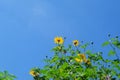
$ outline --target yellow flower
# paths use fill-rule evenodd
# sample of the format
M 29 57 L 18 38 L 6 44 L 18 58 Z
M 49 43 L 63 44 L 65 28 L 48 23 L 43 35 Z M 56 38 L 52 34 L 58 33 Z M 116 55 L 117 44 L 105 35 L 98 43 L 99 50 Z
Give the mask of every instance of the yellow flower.
M 75 61 L 82 63 L 84 61 L 82 59 L 76 58 L 75 57 Z
M 30 75 L 34 76 L 34 77 L 39 75 L 39 73 L 34 71 L 35 70 L 31 70 L 30 73 Z
M 86 63 L 87 61 L 87 59 L 82 60 Z
M 86 64 L 90 65 L 88 64 L 91 64 L 90 60 L 88 60 L 87 59 Z
M 73 43 L 74 46 L 78 46 L 79 45 L 79 41 L 78 40 L 74 40 Z
M 85 54 L 78 54 L 78 55 L 81 59 L 85 60 L 86 58 Z
M 91 64 L 90 60 L 88 58 L 87 60 L 85 54 L 77 54 L 79 58 L 75 58 L 76 61 L 78 62 L 82 61 L 81 62 L 85 61 L 84 62 L 89 65 L 90 64 Z
M 85 54 L 77 54 L 80 58 L 81 59 L 86 63 L 88 60 L 86 58 Z
M 64 43 L 64 39 L 61 37 L 55 37 L 54 40 L 55 43 L 58 44 L 63 44 Z

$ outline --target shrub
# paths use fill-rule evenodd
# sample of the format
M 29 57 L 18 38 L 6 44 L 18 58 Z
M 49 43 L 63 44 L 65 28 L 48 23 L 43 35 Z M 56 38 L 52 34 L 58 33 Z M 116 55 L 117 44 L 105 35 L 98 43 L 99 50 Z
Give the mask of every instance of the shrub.
M 56 37 L 54 40 L 54 41 L 56 45 L 52 50 L 54 52 L 54 56 L 52 57 L 50 57 L 46 56 L 45 60 L 46 64 L 43 69 L 37 68 L 35 67 L 30 70 L 30 74 L 33 76 L 34 80 L 119 80 L 120 78 L 120 59 L 118 53 L 119 50 L 120 52 L 120 41 L 118 37 L 112 38 L 111 38 L 107 41 L 105 41 L 102 45 L 103 47 L 107 46 L 111 46 L 111 49 L 108 54 L 108 57 L 114 57 L 111 59 L 107 58 L 109 59 L 103 57 L 104 52 L 95 52 L 95 53 L 88 49 L 87 47 L 93 45 L 93 42 L 88 43 L 84 43 L 77 41 L 79 40 L 74 40 L 72 44 L 68 45 L 67 48 L 64 44 L 65 42 L 65 38 L 60 37 Z

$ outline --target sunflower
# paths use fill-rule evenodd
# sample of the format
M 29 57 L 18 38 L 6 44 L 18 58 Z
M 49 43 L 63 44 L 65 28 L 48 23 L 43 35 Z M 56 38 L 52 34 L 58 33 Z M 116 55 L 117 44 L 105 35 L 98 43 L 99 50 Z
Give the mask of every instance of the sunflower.
M 75 57 L 75 61 L 78 62 L 82 63 L 84 61 L 82 59 L 76 58 Z
M 73 43 L 74 46 L 78 46 L 79 45 L 79 41 L 78 40 L 74 40 Z
M 54 40 L 55 43 L 58 44 L 63 44 L 64 43 L 64 39 L 61 37 L 55 37 Z
M 91 64 L 90 60 L 88 60 L 87 59 L 86 64 L 90 65 L 88 64 Z
M 85 60 L 86 58 L 85 54 L 78 54 L 78 55 L 81 59 Z
M 30 73 L 30 75 L 34 76 L 34 77 L 39 75 L 39 73 L 34 71 L 35 70 L 32 70 L 28 73 Z

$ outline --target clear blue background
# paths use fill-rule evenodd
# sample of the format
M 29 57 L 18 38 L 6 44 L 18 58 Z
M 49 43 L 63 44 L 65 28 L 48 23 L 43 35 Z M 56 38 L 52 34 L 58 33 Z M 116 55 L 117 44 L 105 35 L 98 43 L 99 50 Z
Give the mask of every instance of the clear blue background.
M 29 71 L 31 68 L 36 66 L 43 67 L 44 64 L 43 59 L 44 59 L 46 55 L 50 56 L 54 54 L 50 52 L 51 48 L 55 46 L 53 40 L 54 36 L 60 36 L 67 37 L 67 43 L 73 42 L 71 41 L 75 39 L 76 39 L 87 42 L 88 41 L 94 41 L 95 45 L 95 50 L 96 50 L 102 45 L 100 45 L 103 41 L 108 39 L 106 34 L 110 33 L 115 36 L 120 34 L 120 0 L 0 0 L 0 71 L 7 70 L 11 73 L 15 74 L 17 76 L 17 80 L 32 80 L 32 78 L 29 74 Z

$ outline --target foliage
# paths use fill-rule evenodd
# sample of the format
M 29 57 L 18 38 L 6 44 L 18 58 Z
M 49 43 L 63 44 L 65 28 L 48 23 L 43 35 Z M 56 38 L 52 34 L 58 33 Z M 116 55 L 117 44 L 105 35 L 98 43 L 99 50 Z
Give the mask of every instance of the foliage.
M 110 38 L 110 34 L 109 36 L 109 40 L 104 42 L 102 45 L 102 47 L 105 47 L 110 46 L 111 48 L 108 53 L 108 58 L 102 57 L 107 53 L 103 52 L 99 51 L 100 52 L 93 52 L 89 49 L 87 48 L 92 45 L 93 45 L 93 42 L 89 43 L 83 43 L 81 40 L 81 44 L 78 40 L 73 40 L 72 44 L 71 44 L 67 46 L 66 47 L 64 43 L 66 38 L 58 37 L 55 38 L 54 41 L 56 45 L 53 49 L 52 47 L 52 52 L 54 52 L 54 56 L 52 57 L 48 57 L 47 55 L 45 59 L 46 65 L 45 64 L 44 68 L 40 69 L 39 67 L 32 68 L 30 71 L 30 73 L 33 77 L 34 80 L 120 80 L 120 54 L 119 56 L 120 48 L 120 41 L 118 36 L 117 36 L 114 38 Z M 16 77 L 14 75 L 10 74 L 6 71 L 2 72 L 0 72 L 0 80 L 14 80 Z
M 14 75 L 10 74 L 6 71 L 2 72 L 0 72 L 0 80 L 14 80 L 16 77 Z
M 119 50 L 120 52 L 120 41 L 118 37 L 114 38 L 110 38 L 109 40 L 104 42 L 102 45 L 103 47 L 107 46 L 111 46 L 111 50 L 108 53 L 108 57 L 114 57 L 111 59 L 107 58 L 109 59 L 103 57 L 103 54 L 107 54 L 103 52 L 92 52 L 92 51 L 88 49 L 88 45 L 89 46 L 93 45 L 93 41 L 92 43 L 84 43 L 84 44 L 79 42 L 78 40 L 74 40 L 73 42 L 74 43 L 67 46 L 67 48 L 64 44 L 64 40 L 65 41 L 62 37 L 58 37 L 54 39 L 56 46 L 51 50 L 54 52 L 54 56 L 52 57 L 46 57 L 45 61 L 46 63 L 46 64 L 43 69 L 38 68 L 34 68 L 29 71 L 34 73 L 29 73 L 33 76 L 34 80 L 119 80 L 120 78 L 120 58 L 119 58 L 117 50 Z

